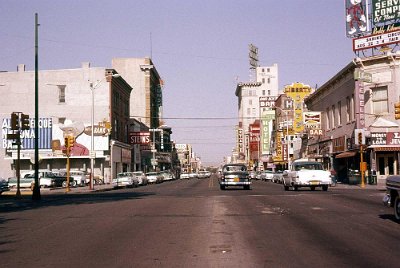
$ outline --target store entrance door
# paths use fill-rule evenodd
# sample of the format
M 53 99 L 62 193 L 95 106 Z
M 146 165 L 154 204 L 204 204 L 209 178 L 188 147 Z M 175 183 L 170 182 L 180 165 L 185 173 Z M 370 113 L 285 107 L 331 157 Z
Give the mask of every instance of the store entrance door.
M 377 156 L 377 168 L 378 166 L 377 175 L 377 179 L 380 180 L 384 180 L 389 175 L 394 175 L 395 165 L 395 156 L 392 154 L 381 154 Z

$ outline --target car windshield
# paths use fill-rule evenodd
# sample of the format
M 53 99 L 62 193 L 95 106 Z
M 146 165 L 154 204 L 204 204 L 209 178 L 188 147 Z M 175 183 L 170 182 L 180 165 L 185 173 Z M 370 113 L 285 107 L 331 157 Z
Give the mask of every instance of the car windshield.
M 121 173 L 117 174 L 117 177 L 126 177 L 127 175 L 127 173 Z
M 302 164 L 297 164 L 295 165 L 295 169 L 296 171 L 303 170 L 323 170 L 322 165 L 318 163 L 300 163 Z
M 145 175 L 152 176 L 157 175 L 157 173 L 155 172 L 150 172 Z
M 224 168 L 224 172 L 239 171 L 246 171 L 246 167 L 245 166 L 237 165 L 233 165 L 231 166 L 225 166 Z

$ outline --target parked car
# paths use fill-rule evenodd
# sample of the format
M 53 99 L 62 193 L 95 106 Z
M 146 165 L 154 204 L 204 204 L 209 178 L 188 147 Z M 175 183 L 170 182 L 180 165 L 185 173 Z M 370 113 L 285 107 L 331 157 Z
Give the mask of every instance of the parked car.
M 394 215 L 397 221 L 400 222 L 400 176 L 398 175 L 391 175 L 387 177 L 386 182 L 386 195 L 384 196 L 383 201 L 384 205 L 388 206 L 389 207 L 393 207 Z
M 196 172 L 193 172 L 189 173 L 190 180 L 191 179 L 198 178 L 198 174 Z
M 86 172 L 77 170 L 70 170 L 69 175 L 71 177 L 73 177 L 74 181 L 73 186 L 84 186 L 87 184 L 86 181 L 87 180 L 86 176 Z M 54 174 L 67 177 L 67 171 L 65 170 L 61 170 L 59 171 L 53 171 Z
M 283 178 L 282 177 L 283 171 L 279 170 L 277 171 L 275 171 L 274 175 L 273 173 L 272 181 L 275 183 L 283 184 L 282 183 Z
M 161 174 L 157 172 L 150 172 L 146 173 L 146 176 L 148 180 L 148 183 L 161 183 L 163 180 L 163 178 Z
M 133 175 L 132 172 L 121 172 L 123 173 L 118 173 L 116 177 L 112 180 L 112 184 L 114 188 L 123 187 L 135 187 L 139 186 L 139 181 L 136 176 Z
M 163 171 L 159 173 L 163 176 L 163 181 L 167 181 L 175 179 L 174 178 L 173 174 L 169 171 Z
M 139 182 L 139 185 L 146 185 L 148 184 L 148 180 L 144 172 L 140 171 L 136 171 L 131 173 L 135 176 L 136 176 Z
M 249 173 L 249 177 L 252 179 L 257 179 L 257 173 L 254 171 L 250 171 Z
M 248 172 L 247 171 L 246 165 L 242 164 L 227 164 L 223 166 L 222 171 L 222 176 L 219 182 L 220 184 L 220 189 L 223 190 L 227 187 L 234 186 L 238 186 L 242 187 L 247 190 L 250 190 L 251 184 L 251 179 Z
M 9 188 L 8 181 L 2 178 L 0 178 L 0 194 L 6 191 L 9 191 Z
M 40 187 L 66 187 L 67 185 L 67 178 L 66 176 L 58 175 L 55 174 L 51 171 L 45 170 L 47 171 L 39 171 L 39 181 Z M 35 180 L 35 175 L 34 171 L 31 172 L 27 173 L 26 172 L 24 177 L 20 178 L 20 187 L 23 188 L 32 188 L 34 184 Z M 14 177 L 9 179 L 8 183 L 10 188 L 11 187 L 17 187 L 17 178 L 14 178 Z M 74 186 L 75 182 L 73 177 L 70 177 L 70 186 Z
M 180 179 L 190 179 L 190 177 L 188 173 L 181 173 L 180 175 Z
M 261 180 L 266 181 L 272 181 L 274 173 L 270 170 L 265 170 L 261 172 L 262 176 L 261 174 Z

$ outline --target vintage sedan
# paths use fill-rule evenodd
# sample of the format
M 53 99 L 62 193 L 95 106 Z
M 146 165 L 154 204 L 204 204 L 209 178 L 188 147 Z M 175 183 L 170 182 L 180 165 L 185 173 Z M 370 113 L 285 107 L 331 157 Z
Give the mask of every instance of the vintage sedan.
M 148 184 L 148 180 L 144 172 L 140 171 L 136 171 L 131 173 L 138 179 L 139 183 L 139 185 L 143 186 Z
M 45 170 L 47 171 L 39 171 L 39 181 L 40 187 L 44 188 L 47 187 L 66 187 L 67 185 L 67 178 L 66 176 L 58 175 L 55 174 L 51 171 Z M 34 184 L 35 180 L 35 175 L 34 170 L 33 172 L 25 173 L 24 177 L 20 178 L 20 187 L 23 188 L 32 188 Z M 9 182 L 9 187 L 17 187 L 17 178 L 14 177 L 9 179 L 8 184 Z M 75 182 L 74 181 L 73 177 L 70 177 L 70 186 L 73 186 Z
M 190 177 L 188 173 L 181 173 L 180 175 L 180 179 L 190 179 Z
M 135 187 L 139 186 L 139 180 L 131 173 L 133 172 L 121 172 L 123 173 L 118 173 L 116 177 L 112 180 L 112 184 L 114 188 L 125 187 Z
M 8 181 L 2 178 L 0 178 L 0 195 L 2 192 L 9 191 L 9 188 Z
M 222 176 L 219 182 L 221 190 L 225 190 L 226 187 L 235 186 L 243 187 L 246 190 L 250 190 L 251 184 L 251 177 L 250 177 L 248 172 L 247 171 L 246 165 L 242 164 L 227 164 L 223 166 L 222 171 Z
M 145 174 L 147 175 L 146 176 L 148 180 L 148 183 L 159 183 L 163 182 L 163 176 L 158 172 L 149 172 Z

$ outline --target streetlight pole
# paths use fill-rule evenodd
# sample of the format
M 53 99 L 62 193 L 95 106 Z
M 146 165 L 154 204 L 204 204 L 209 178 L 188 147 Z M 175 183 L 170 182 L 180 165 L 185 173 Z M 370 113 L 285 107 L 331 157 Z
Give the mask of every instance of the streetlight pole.
M 90 183 L 90 189 L 94 189 L 94 161 L 95 157 L 94 142 L 94 90 L 100 86 L 101 82 L 107 77 L 104 77 L 93 86 L 92 82 L 91 84 L 90 82 L 91 96 L 91 143 L 91 147 L 90 156 L 91 164 Z M 120 74 L 114 74 L 110 76 L 114 78 L 120 77 Z
M 153 171 L 155 171 L 156 167 L 156 158 L 155 154 L 157 150 L 156 149 L 156 143 L 155 136 L 155 132 L 160 132 L 164 130 L 156 128 L 152 128 L 148 130 L 151 132 L 153 132 L 153 146 L 152 151 L 153 155 L 152 159 L 151 163 L 152 162 Z

